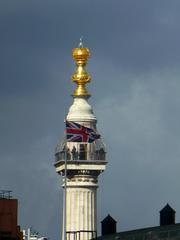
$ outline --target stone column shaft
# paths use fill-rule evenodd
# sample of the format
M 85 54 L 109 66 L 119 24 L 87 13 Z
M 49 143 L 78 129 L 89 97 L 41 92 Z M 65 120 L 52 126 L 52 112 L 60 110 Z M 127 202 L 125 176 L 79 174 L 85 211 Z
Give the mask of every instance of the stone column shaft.
M 93 233 L 97 230 L 96 227 L 96 194 L 97 186 L 92 187 L 81 187 L 83 186 L 69 187 L 67 185 L 66 198 L 66 231 L 72 233 L 68 233 L 67 240 L 74 240 L 73 233 L 73 232 L 80 231 L 88 231 L 86 232 L 81 232 L 80 235 L 81 236 L 83 240 L 87 240 L 92 238 L 94 236 Z M 90 231 L 92 232 L 87 232 Z

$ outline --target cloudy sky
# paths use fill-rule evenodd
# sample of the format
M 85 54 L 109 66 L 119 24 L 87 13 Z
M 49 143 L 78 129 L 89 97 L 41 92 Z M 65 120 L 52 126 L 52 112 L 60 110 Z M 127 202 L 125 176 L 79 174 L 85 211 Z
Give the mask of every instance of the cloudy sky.
M 98 194 L 98 225 L 100 229 L 100 222 L 109 212 L 118 222 L 118 231 L 157 225 L 159 224 L 159 210 L 168 202 L 177 212 L 177 222 L 180 222 L 180 195 L 179 191 L 180 147 L 180 67 L 180 0 L 97 0 L 0 0 L 0 137 L 0 189 L 13 189 L 13 196 L 19 199 L 19 222 L 22 228 L 32 226 L 38 231 L 54 240 L 58 240 L 61 231 L 62 199 L 61 181 L 54 169 L 54 148 L 63 135 L 64 124 L 63 120 L 72 102 L 71 94 L 75 86 L 69 79 L 75 68 L 71 55 L 71 49 L 77 46 L 80 36 L 84 35 L 84 45 L 91 49 L 91 58 L 88 65 L 88 70 L 92 76 L 92 82 L 89 86 L 89 90 L 92 95 L 90 102 L 98 119 L 98 128 L 106 143 L 109 163 L 106 171 L 100 178 L 100 186 Z

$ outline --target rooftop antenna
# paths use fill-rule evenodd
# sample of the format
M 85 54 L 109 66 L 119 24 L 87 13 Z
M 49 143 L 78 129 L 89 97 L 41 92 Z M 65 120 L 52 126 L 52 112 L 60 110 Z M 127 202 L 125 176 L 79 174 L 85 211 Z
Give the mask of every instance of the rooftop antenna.
M 0 190 L 0 199 L 11 199 L 12 197 L 12 191 L 10 190 Z

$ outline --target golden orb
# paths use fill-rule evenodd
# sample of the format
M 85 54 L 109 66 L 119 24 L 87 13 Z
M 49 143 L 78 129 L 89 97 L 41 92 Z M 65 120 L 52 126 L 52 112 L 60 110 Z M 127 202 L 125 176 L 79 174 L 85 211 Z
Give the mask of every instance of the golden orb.
M 72 52 L 72 55 L 74 59 L 77 64 L 86 64 L 86 63 L 90 56 L 90 52 L 88 48 L 74 48 Z
M 72 76 L 72 81 L 76 83 L 77 85 L 77 87 L 74 92 L 73 95 L 75 97 L 81 96 L 85 97 L 89 97 L 90 95 L 87 90 L 86 88 L 86 84 L 90 82 L 91 78 L 91 76 L 86 72 L 85 67 L 86 64 L 90 56 L 90 52 L 88 48 L 80 47 L 78 48 L 74 48 L 72 52 L 73 60 L 74 58 L 77 68 L 75 72 Z

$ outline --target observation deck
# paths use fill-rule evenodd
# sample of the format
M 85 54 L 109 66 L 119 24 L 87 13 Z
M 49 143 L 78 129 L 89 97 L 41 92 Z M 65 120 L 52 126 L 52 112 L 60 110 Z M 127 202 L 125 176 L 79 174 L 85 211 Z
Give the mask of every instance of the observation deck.
M 67 160 L 68 161 L 106 161 L 106 155 L 104 143 L 99 139 L 92 143 L 86 143 L 70 142 L 66 142 L 65 140 L 58 144 L 55 151 L 55 162 L 63 161 Z
M 59 143 L 56 148 L 55 153 L 55 163 L 56 171 L 62 175 L 64 175 L 65 166 L 65 162 L 66 160 L 68 174 L 69 173 L 73 174 L 73 175 L 79 171 L 75 171 L 78 170 L 82 173 L 82 170 L 85 170 L 84 174 L 85 173 L 89 172 L 94 174 L 96 172 L 97 176 L 98 175 L 103 171 L 105 170 L 105 165 L 107 164 L 106 157 L 105 145 L 101 139 L 98 139 L 92 143 L 76 142 L 67 142 L 64 140 Z

